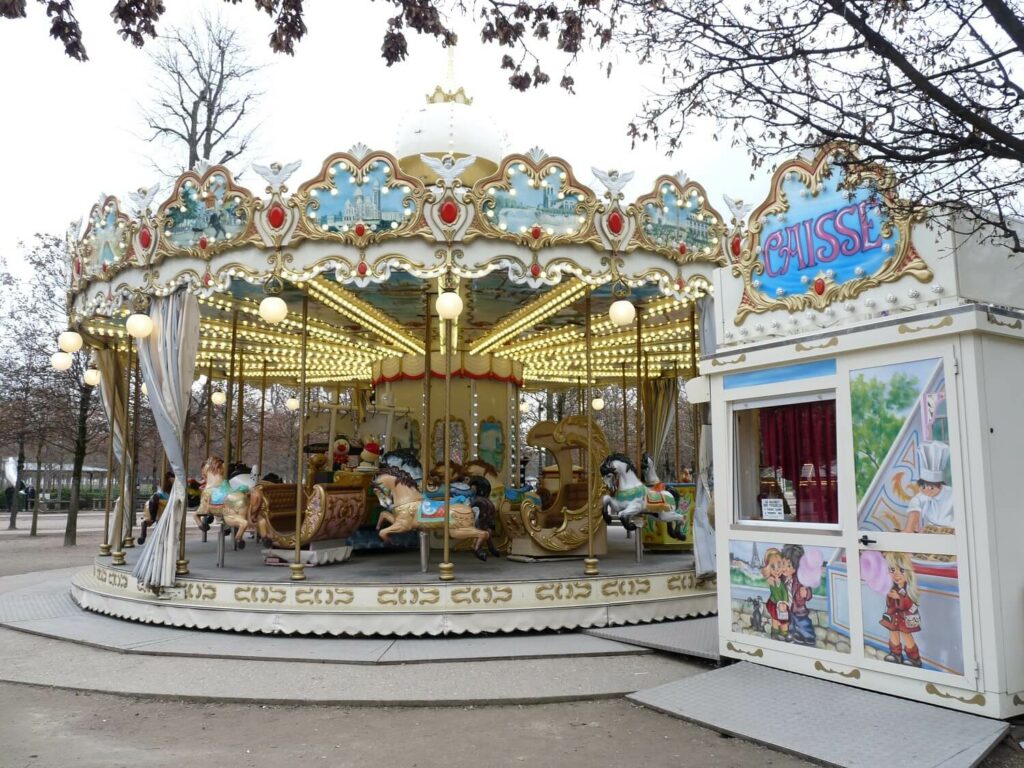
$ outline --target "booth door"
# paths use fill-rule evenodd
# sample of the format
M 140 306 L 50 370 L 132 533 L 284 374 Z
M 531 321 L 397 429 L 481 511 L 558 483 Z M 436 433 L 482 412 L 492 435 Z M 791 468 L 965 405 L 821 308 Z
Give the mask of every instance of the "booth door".
M 888 673 L 976 690 L 977 684 L 966 541 L 962 447 L 957 392 L 955 347 L 951 344 L 915 345 L 912 352 L 881 354 L 877 351 L 849 358 L 845 366 L 851 435 L 852 456 L 846 467 L 854 475 L 846 493 L 855 493 L 856 531 L 845 535 L 853 562 L 848 562 L 851 651 L 861 657 L 864 667 Z

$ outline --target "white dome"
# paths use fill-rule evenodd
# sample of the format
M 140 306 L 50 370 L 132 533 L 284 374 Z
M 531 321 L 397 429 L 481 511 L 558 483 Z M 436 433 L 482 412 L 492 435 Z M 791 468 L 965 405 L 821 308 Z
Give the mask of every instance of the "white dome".
M 473 105 L 460 89 L 454 93 L 445 93 L 439 88 L 428 99 L 428 103 L 405 117 L 399 124 L 394 147 L 394 155 L 399 158 L 416 157 L 420 154 L 444 155 L 450 153 L 457 156 L 471 155 L 497 163 L 506 154 L 506 137 L 495 121 Z

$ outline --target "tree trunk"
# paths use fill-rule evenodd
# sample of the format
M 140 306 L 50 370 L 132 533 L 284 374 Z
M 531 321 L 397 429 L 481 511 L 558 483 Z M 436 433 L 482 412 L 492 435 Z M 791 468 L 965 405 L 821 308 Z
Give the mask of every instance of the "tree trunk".
M 71 492 L 64 541 L 64 546 L 75 546 L 77 542 L 77 522 L 82 476 L 82 470 L 88 446 L 87 439 L 87 426 L 89 410 L 92 393 L 92 387 L 82 384 L 79 388 L 79 410 L 73 462 L 73 468 Z
M 41 463 L 43 445 L 41 441 L 37 443 L 35 480 L 34 483 L 35 495 L 32 513 L 32 521 L 31 525 L 30 536 L 37 536 L 37 529 L 39 509 L 42 497 L 41 488 L 41 480 L 42 476 Z

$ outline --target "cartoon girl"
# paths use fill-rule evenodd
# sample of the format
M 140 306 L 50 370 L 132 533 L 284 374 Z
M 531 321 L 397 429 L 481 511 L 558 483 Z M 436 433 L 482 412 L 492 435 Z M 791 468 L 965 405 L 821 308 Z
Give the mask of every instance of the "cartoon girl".
M 765 554 L 762 575 L 766 580 L 769 586 L 769 599 L 765 606 L 771 618 L 771 627 L 770 638 L 787 640 L 789 619 L 788 591 L 783 575 L 783 556 L 779 549 L 773 547 L 768 549 Z
M 921 620 L 919 610 L 919 595 L 910 555 L 902 552 L 883 552 L 893 584 L 886 596 L 886 611 L 879 623 L 889 631 L 889 653 L 884 657 L 885 661 L 905 664 L 916 667 L 921 667 L 922 663 L 919 649 L 913 637 L 921 628 Z

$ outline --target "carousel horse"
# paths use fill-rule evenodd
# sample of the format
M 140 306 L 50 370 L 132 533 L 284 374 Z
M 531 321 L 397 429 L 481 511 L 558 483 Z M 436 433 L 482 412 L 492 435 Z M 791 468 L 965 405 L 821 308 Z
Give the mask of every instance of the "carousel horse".
M 685 540 L 686 517 L 678 512 L 676 498 L 667 490 L 650 489 L 639 479 L 635 465 L 630 458 L 620 453 L 614 453 L 607 457 L 600 466 L 600 473 L 612 495 L 605 495 L 602 500 L 602 514 L 607 524 L 611 524 L 613 515 L 617 517 L 625 531 L 634 531 L 638 526 L 631 520 L 638 515 L 655 515 L 658 519 L 667 523 L 669 535 L 679 540 Z
M 263 502 L 263 493 L 256 485 L 256 472 L 242 465 L 235 465 L 236 473 L 229 479 L 225 479 L 225 466 L 223 460 L 215 456 L 209 456 L 201 469 L 205 485 L 195 517 L 197 524 L 206 531 L 210 526 L 204 519 L 209 515 L 222 518 L 224 524 L 234 529 L 234 538 L 238 549 L 244 549 L 244 533 L 250 526 L 255 524 Z
M 157 489 L 147 502 L 144 509 L 144 518 L 141 524 L 140 533 L 137 539 L 137 544 L 142 545 L 146 542 L 148 528 L 156 523 L 163 512 L 165 508 L 175 477 L 173 472 L 167 471 L 165 475 L 161 487 Z
M 386 543 L 391 535 L 414 530 L 426 530 L 442 527 L 445 521 L 444 501 L 436 502 L 424 498 L 412 477 L 401 469 L 394 467 L 382 467 L 371 484 L 383 508 L 378 518 L 378 535 Z M 481 561 L 487 561 L 488 553 L 483 547 L 490 537 L 489 531 L 476 527 L 477 512 L 467 503 L 451 503 L 449 509 L 449 534 L 454 540 L 474 539 L 473 552 Z M 385 522 L 389 525 L 382 529 Z

